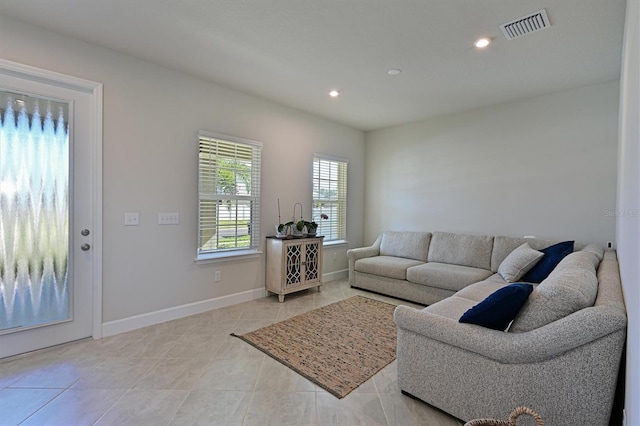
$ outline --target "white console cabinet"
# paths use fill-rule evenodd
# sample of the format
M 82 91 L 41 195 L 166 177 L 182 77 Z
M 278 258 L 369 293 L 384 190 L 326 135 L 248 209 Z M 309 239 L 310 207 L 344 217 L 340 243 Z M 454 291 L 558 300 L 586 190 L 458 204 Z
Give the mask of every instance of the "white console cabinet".
M 266 291 L 279 295 L 279 302 L 283 302 L 286 294 L 318 286 L 318 292 L 321 286 L 322 256 L 322 245 L 323 237 L 287 238 L 283 239 L 272 237 L 267 237 L 266 250 Z

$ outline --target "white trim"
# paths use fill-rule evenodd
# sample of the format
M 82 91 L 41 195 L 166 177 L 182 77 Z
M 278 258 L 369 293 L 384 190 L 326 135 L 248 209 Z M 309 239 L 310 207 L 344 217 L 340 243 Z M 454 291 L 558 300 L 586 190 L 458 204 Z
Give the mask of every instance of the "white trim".
M 106 337 L 169 321 L 245 302 L 265 297 L 266 293 L 264 288 L 259 288 L 242 292 L 178 306 L 138 315 L 118 320 L 106 322 L 102 324 L 102 336 Z
M 19 78 L 25 78 L 31 81 L 55 85 L 66 88 L 87 93 L 95 93 L 97 87 L 102 87 L 102 84 L 96 82 L 43 69 L 3 59 L 0 58 L 0 73 Z
M 204 264 L 225 261 L 243 260 L 252 258 L 256 258 L 260 257 L 263 253 L 263 251 L 254 249 L 248 249 L 244 250 L 237 250 L 223 251 L 198 255 L 198 256 L 194 261 L 198 264 Z
M 204 130 L 198 130 L 198 138 L 202 137 L 212 139 L 223 141 L 238 143 L 247 144 L 256 146 L 260 147 L 264 146 L 262 142 L 238 137 L 234 136 L 217 133 Z
M 342 270 L 336 271 L 328 273 L 322 275 L 322 281 L 323 283 L 328 282 L 335 281 L 343 279 L 348 278 L 349 269 L 344 269 Z
M 93 237 L 92 241 L 93 247 L 92 279 L 93 287 L 93 339 L 99 339 L 102 335 L 102 329 L 101 324 L 102 320 L 103 292 L 102 272 L 103 240 L 103 84 L 98 84 L 93 91 L 94 106 L 93 113 L 93 121 L 95 125 L 93 137 L 94 139 L 93 149 L 94 147 L 92 168 L 93 186 L 93 196 L 92 229 Z
M 346 158 L 339 157 L 326 155 L 317 153 L 314 153 L 314 158 L 317 158 L 329 161 L 339 162 L 343 162 L 344 163 L 349 164 L 350 160 Z

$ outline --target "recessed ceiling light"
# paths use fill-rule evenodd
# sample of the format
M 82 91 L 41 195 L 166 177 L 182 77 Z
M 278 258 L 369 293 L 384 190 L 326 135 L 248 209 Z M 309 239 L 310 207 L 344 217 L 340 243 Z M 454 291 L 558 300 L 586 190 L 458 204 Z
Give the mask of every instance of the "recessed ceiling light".
M 329 96 L 334 97 L 334 98 L 339 96 L 340 94 L 340 92 L 336 90 L 332 90 L 329 92 Z
M 491 38 L 484 37 L 478 39 L 473 43 L 475 47 L 480 48 L 484 48 L 491 44 Z
M 402 71 L 403 70 L 399 69 L 395 68 L 397 69 L 389 69 L 387 72 L 388 75 L 393 75 L 391 76 L 399 75 Z

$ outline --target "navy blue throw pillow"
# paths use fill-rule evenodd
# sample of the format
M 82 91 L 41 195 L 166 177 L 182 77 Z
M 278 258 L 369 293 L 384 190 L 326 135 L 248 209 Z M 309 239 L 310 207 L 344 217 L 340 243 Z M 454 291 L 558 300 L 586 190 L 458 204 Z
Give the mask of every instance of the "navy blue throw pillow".
M 560 262 L 566 256 L 574 251 L 574 241 L 566 241 L 548 247 L 544 249 L 540 250 L 544 255 L 535 266 L 524 275 L 521 279 L 523 281 L 533 283 L 541 283 L 553 270 Z
M 533 285 L 524 283 L 513 283 L 496 291 L 484 299 L 483 301 L 466 311 L 458 321 L 462 323 L 470 323 L 497 330 L 504 331 L 520 310 L 533 290 Z

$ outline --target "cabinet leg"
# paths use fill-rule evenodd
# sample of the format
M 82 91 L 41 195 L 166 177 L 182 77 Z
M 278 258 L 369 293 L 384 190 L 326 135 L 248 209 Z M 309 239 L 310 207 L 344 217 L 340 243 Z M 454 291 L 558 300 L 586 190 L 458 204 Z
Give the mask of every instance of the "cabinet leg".
M 321 292 L 321 287 L 322 287 L 320 284 L 318 287 L 317 285 L 318 292 Z
M 278 297 L 279 302 L 282 303 L 284 302 L 285 295 L 283 294 L 279 294 Z

